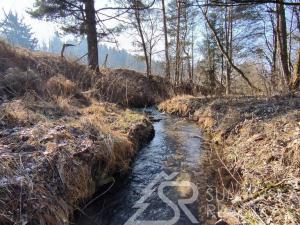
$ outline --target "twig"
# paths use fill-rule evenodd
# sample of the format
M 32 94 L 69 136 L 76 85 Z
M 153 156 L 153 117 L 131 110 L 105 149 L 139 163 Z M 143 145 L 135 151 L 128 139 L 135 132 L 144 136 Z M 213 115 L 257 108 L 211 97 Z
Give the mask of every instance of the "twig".
M 249 197 L 244 200 L 243 199 L 243 203 L 245 203 L 257 198 L 268 191 L 274 188 L 281 187 L 279 186 L 284 186 L 285 184 L 284 185 L 285 180 L 280 181 L 279 183 L 275 184 L 270 184 L 270 185 L 255 193 L 251 196 Z
M 252 211 L 260 221 L 261 223 L 262 221 L 263 225 L 267 225 L 266 224 L 262 219 L 255 211 L 251 206 L 250 208 Z
M 115 183 L 115 180 L 114 177 L 112 183 L 109 188 L 102 193 L 97 196 L 88 202 L 82 209 L 83 210 L 84 210 L 90 205 L 98 199 L 105 194 L 112 188 Z
M 217 154 L 218 158 L 221 163 L 231 176 L 237 183 L 241 185 L 241 184 L 235 177 L 228 168 L 224 162 L 221 158 L 217 150 L 215 150 L 216 154 Z
M 89 54 L 87 53 L 85 54 L 79 58 L 72 62 L 75 63 L 79 61 L 83 58 Z

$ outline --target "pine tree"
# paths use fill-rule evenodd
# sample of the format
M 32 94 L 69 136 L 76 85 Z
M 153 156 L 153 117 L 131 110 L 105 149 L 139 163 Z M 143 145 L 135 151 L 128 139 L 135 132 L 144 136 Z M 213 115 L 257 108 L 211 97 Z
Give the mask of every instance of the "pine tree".
M 98 63 L 98 38 L 101 32 L 97 32 L 97 27 L 96 12 L 95 7 L 94 0 L 87 0 L 83 1 L 75 0 L 36 0 L 34 9 L 28 11 L 34 18 L 45 19 L 50 21 L 54 21 L 58 22 L 62 24 L 62 29 L 67 33 L 78 35 L 87 35 L 88 51 L 88 62 L 92 69 L 97 69 Z
M 2 37 L 7 41 L 13 45 L 22 47 L 30 49 L 30 50 L 34 50 L 37 46 L 38 41 L 37 40 L 33 35 L 33 33 L 31 27 L 27 25 L 23 22 L 23 18 L 20 18 L 18 14 L 11 11 L 8 12 L 10 13 L 6 14 L 5 13 L 5 17 L 0 23 L 0 32 Z

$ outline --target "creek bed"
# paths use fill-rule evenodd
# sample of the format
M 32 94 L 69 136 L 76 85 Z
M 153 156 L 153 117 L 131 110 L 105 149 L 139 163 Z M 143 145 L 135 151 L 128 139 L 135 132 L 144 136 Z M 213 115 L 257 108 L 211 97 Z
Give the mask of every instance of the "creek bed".
M 198 221 L 199 207 L 198 200 L 186 205 L 187 211 L 178 205 L 178 200 L 187 199 L 197 197 L 195 192 L 192 188 L 193 184 L 197 185 L 197 177 L 200 173 L 199 163 L 202 151 L 202 144 L 201 131 L 195 122 L 190 121 L 180 118 L 162 114 L 153 109 L 146 110 L 154 120 L 155 136 L 152 141 L 143 148 L 137 155 L 133 164 L 129 176 L 91 204 L 75 219 L 75 224 L 80 225 L 109 225 L 158 224 L 175 224 L 179 225 L 200 224 Z M 163 177 L 158 180 L 158 176 L 164 174 L 167 176 L 174 176 L 159 193 L 158 189 L 167 179 Z M 153 187 L 148 186 L 153 183 Z M 138 206 L 137 203 L 143 203 Z M 111 187 L 107 184 L 107 188 Z

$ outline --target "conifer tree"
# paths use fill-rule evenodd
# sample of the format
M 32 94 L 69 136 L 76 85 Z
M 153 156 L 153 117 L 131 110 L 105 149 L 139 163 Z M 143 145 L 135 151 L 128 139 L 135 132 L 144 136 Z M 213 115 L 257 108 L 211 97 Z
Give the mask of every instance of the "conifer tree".
M 0 22 L 0 31 L 1 35 L 6 41 L 15 46 L 18 46 L 30 49 L 30 50 L 34 50 L 37 46 L 37 40 L 33 35 L 33 33 L 31 27 L 27 25 L 23 22 L 23 18 L 19 17 L 20 16 L 16 13 L 11 12 L 13 11 L 9 11 L 8 14 L 4 13 L 5 14 L 5 18 Z

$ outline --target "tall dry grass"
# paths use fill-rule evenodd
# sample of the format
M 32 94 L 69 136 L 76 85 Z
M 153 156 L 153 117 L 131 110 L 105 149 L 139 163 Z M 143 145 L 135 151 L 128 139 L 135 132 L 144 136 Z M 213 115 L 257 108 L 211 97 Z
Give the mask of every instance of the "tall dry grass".
M 115 173 L 121 173 L 128 170 L 133 157 L 141 143 L 153 135 L 153 129 L 149 121 L 142 116 L 113 104 L 105 102 L 99 102 L 100 97 L 95 100 L 91 90 L 95 90 L 95 84 L 99 84 L 99 75 L 90 70 L 86 66 L 49 54 L 34 52 L 19 48 L 13 48 L 0 40 L 0 187 L 0 224 L 45 224 L 65 225 L 69 223 L 74 211 L 83 202 L 89 199 L 104 182 Z

